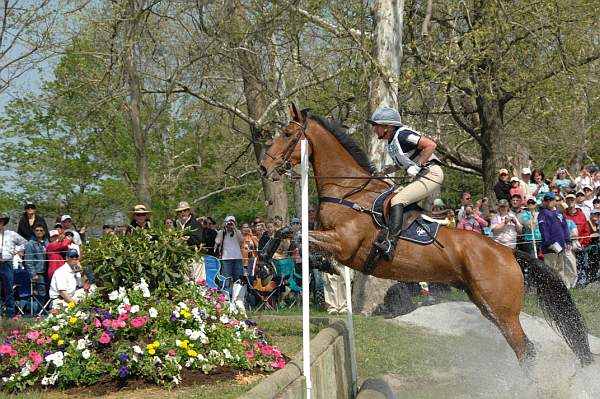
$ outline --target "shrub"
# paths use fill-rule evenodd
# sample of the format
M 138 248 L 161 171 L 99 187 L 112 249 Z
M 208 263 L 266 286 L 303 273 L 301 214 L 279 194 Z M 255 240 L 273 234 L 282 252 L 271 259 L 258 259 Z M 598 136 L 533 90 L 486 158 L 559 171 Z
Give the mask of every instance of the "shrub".
M 100 285 L 110 290 L 120 287 L 131 287 L 142 278 L 148 283 L 151 289 L 172 287 L 181 283 L 188 272 L 190 262 L 199 255 L 189 247 L 183 237 L 190 234 L 184 230 L 151 228 L 153 229 L 135 229 L 133 233 L 126 236 L 106 235 L 101 239 L 90 242 L 86 247 L 85 255 L 82 259 L 83 267 L 93 272 L 96 277 L 101 281 Z

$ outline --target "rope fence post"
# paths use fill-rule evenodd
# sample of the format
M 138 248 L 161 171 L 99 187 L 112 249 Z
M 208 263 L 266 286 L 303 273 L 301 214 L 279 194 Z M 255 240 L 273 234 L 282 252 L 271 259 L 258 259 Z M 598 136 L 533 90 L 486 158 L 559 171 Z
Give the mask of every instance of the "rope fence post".
M 310 278 L 309 271 L 309 243 L 308 196 L 308 168 L 307 141 L 304 139 L 301 140 L 301 195 L 302 221 L 301 225 L 302 233 L 302 301 L 303 339 L 303 374 L 305 379 L 306 391 L 306 399 L 312 399 L 312 391 L 310 345 L 310 332 L 309 283 Z

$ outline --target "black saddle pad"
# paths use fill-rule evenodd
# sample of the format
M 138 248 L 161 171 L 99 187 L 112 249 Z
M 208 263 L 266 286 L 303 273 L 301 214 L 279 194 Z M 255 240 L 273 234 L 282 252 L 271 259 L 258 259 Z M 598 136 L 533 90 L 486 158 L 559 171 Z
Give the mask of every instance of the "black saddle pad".
M 440 224 L 426 220 L 419 216 L 409 227 L 401 232 L 400 238 L 409 241 L 425 245 L 432 243 L 437 236 Z M 383 209 L 385 201 L 397 187 L 391 187 L 390 189 L 380 194 L 375 200 L 371 208 L 374 222 L 379 228 L 383 228 L 387 227 L 387 222 L 384 217 L 383 213 Z M 405 207 L 405 211 L 415 210 L 422 211 L 422 209 L 416 204 L 410 204 Z

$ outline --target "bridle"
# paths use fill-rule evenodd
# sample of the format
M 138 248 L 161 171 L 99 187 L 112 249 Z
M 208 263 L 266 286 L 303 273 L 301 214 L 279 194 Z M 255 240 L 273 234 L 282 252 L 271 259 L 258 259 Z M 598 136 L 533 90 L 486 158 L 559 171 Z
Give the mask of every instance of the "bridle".
M 293 166 L 291 162 L 291 156 L 293 152 L 295 147 L 302 137 L 305 132 L 306 128 L 306 119 L 303 125 L 296 121 L 291 121 L 290 124 L 294 124 L 300 127 L 300 130 L 290 142 L 285 150 L 281 156 L 282 164 L 276 166 L 270 173 L 276 172 L 281 175 L 287 174 L 292 172 Z M 267 153 L 265 154 L 273 159 L 275 159 Z M 308 142 L 310 146 L 310 141 L 306 138 Z

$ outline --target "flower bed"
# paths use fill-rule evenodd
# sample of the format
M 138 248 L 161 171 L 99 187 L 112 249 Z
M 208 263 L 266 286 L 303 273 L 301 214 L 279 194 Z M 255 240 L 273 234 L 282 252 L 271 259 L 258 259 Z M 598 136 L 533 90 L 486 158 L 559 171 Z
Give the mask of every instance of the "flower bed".
M 131 378 L 139 378 L 161 385 L 175 385 L 181 382 L 181 373 L 184 369 L 207 373 L 217 367 L 226 366 L 241 370 L 271 371 L 286 366 L 282 354 L 276 347 L 268 345 L 256 324 L 243 318 L 226 300 L 224 295 L 208 288 L 202 283 L 188 282 L 174 288 L 150 292 L 144 279 L 130 289 L 121 288 L 107 294 L 93 292 L 82 302 L 53 311 L 47 318 L 11 331 L 0 347 L 0 364 L 1 388 L 6 391 L 16 391 L 36 385 L 64 388 L 95 384 L 107 375 L 124 382 Z

